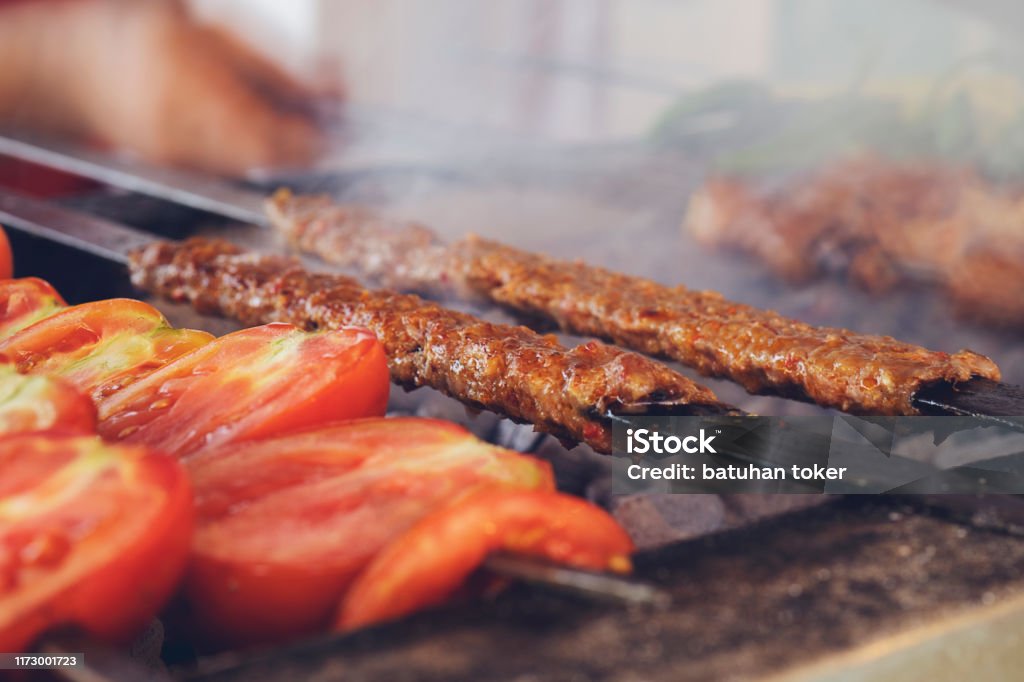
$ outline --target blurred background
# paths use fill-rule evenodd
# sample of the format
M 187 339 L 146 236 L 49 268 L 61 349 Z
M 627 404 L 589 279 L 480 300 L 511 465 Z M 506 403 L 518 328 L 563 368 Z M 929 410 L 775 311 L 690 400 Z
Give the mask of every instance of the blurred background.
M 837 0 L 504 0 L 483 4 L 460 0 L 421 2 L 414 0 L 303 0 L 286 4 L 255 0 L 193 0 L 197 14 L 238 30 L 249 42 L 296 74 L 329 88 L 343 83 L 350 108 L 386 109 L 393 114 L 451 126 L 450 134 L 412 140 L 405 153 L 429 151 L 437 154 L 471 151 L 469 141 L 482 145 L 498 141 L 464 137 L 470 130 L 515 144 L 605 144 L 650 139 L 687 148 L 748 141 L 754 121 L 740 120 L 745 113 L 761 119 L 766 143 L 780 108 L 824 100 L 835 105 L 788 123 L 817 125 L 806 132 L 824 138 L 830 127 L 835 145 L 889 141 L 898 132 L 913 137 L 922 152 L 991 152 L 991 166 L 1015 168 L 1003 143 L 1024 140 L 1019 124 L 1024 123 L 1021 49 L 1018 38 L 1024 11 L 1013 1 L 868 0 L 854 3 Z M 721 115 L 695 115 L 715 103 Z M 812 139 L 818 152 L 826 140 Z

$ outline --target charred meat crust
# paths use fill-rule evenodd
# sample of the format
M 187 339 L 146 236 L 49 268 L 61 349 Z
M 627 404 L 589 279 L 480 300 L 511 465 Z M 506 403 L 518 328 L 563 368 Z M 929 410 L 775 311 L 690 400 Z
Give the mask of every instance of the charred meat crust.
M 598 337 L 649 355 L 676 360 L 707 375 L 731 378 L 752 393 L 770 393 L 811 401 L 823 406 L 857 414 L 918 415 L 912 399 L 921 387 L 938 382 L 956 384 L 978 376 L 998 381 L 1000 371 L 990 359 L 966 350 L 954 354 L 932 351 L 888 337 L 858 334 L 845 329 L 816 327 L 767 311 L 732 302 L 717 293 L 664 285 L 577 262 L 561 261 L 471 236 L 445 248 L 420 224 L 360 220 L 361 210 L 332 205 L 328 198 L 294 197 L 286 192 L 274 196 L 268 208 L 273 222 L 297 247 L 331 262 L 360 267 L 347 248 L 383 254 L 375 240 L 384 239 L 391 254 L 408 235 L 408 247 L 396 259 L 393 279 L 379 266 L 370 273 L 389 286 L 428 292 L 443 286 L 445 294 L 471 292 L 529 317 L 549 320 L 570 333 Z
M 247 324 L 286 322 L 309 329 L 361 326 L 375 332 L 385 348 L 393 380 L 408 388 L 431 386 L 473 407 L 491 410 L 568 441 L 585 442 L 601 453 L 611 451 L 610 410 L 657 401 L 728 412 L 710 390 L 648 358 L 596 342 L 566 349 L 552 336 L 544 336 L 523 327 L 493 324 L 425 301 L 416 296 L 366 289 L 355 280 L 341 275 L 309 273 L 292 258 L 247 253 L 223 240 L 193 239 L 182 243 L 156 242 L 134 253 L 130 262 L 133 284 L 171 299 L 188 301 L 202 311 L 231 317 Z

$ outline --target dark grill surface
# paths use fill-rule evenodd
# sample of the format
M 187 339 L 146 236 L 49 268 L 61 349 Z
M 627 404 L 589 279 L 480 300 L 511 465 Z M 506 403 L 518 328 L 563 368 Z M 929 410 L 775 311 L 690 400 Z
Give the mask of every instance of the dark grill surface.
M 668 609 L 633 609 L 560 595 L 541 588 L 518 585 L 492 601 L 463 604 L 343 638 L 323 637 L 265 652 L 235 652 L 196 660 L 186 645 L 172 653 L 172 673 L 179 678 L 222 680 L 686 680 L 764 678 L 835 656 L 835 669 L 857 679 L 871 677 L 871 660 L 902 655 L 908 638 L 937 642 L 963 622 L 989 623 L 995 610 L 1024 614 L 1024 539 L 1007 531 L 1004 520 L 976 528 L 967 517 L 985 504 L 964 499 L 965 516 L 939 517 L 915 502 L 896 499 L 737 495 L 644 495 L 612 498 L 607 460 L 582 447 L 567 451 L 554 440 L 487 414 L 470 414 L 460 405 L 426 389 L 407 394 L 394 389 L 391 412 L 441 417 L 464 423 L 482 437 L 551 460 L 561 488 L 608 505 L 644 550 L 637 559 L 638 578 L 663 586 L 674 598 Z M 742 260 L 701 254 L 680 239 L 675 220 L 685 202 L 684 179 L 674 200 L 650 207 L 653 195 L 664 196 L 666 179 L 648 191 L 620 174 L 594 175 L 564 196 L 545 188 L 539 204 L 549 201 L 550 215 L 517 231 L 493 207 L 532 190 L 525 184 L 514 191 L 487 178 L 470 181 L 458 174 L 442 174 L 436 182 L 419 181 L 417 173 L 304 182 L 383 204 L 396 203 L 396 212 L 431 223 L 450 236 L 473 230 L 527 247 L 591 261 L 664 281 L 708 288 L 809 321 L 895 335 L 949 351 L 966 344 L 995 357 L 1010 382 L 1021 382 L 1024 356 L 1014 338 L 953 326 L 924 291 L 876 302 L 827 282 L 799 292 L 772 283 Z M 61 200 L 66 205 L 172 238 L 200 233 L 222 235 L 256 248 L 276 246 L 269 232 L 131 194 L 103 191 Z M 19 274 L 48 278 L 73 302 L 133 293 L 122 269 L 64 247 L 12 233 Z M 721 398 L 761 414 L 814 414 L 819 408 L 774 398 L 747 396 L 733 385 L 712 382 Z M 236 327 L 228 321 L 201 317 L 183 307 L 155 301 L 174 324 L 224 333 Z M 596 208 L 584 197 L 595 187 L 620 187 L 609 208 Z M 928 678 L 924 657 L 915 657 L 914 673 Z M 583 205 L 592 209 L 577 216 L 564 210 Z M 958 661 L 942 658 L 948 673 Z
M 952 523 L 894 499 L 869 501 L 862 498 L 794 514 L 754 526 L 641 554 L 637 560 L 637 576 L 664 586 L 674 598 L 668 610 L 636 610 L 576 601 L 523 587 L 508 592 L 492 602 L 421 614 L 406 621 L 342 639 L 311 642 L 245 661 L 233 655 L 207 661 L 196 677 L 213 680 L 315 679 L 320 680 L 713 680 L 758 678 L 834 655 L 861 644 L 881 642 L 898 631 L 951 627 L 962 614 L 1024 595 L 1024 539 Z

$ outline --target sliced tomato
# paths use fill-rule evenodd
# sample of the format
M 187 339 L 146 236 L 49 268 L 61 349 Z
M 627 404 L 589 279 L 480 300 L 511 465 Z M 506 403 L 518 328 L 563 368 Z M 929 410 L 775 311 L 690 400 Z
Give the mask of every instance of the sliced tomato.
M 185 588 L 196 626 L 216 645 L 268 642 L 328 627 L 344 590 L 376 553 L 430 511 L 480 484 L 553 491 L 553 478 L 548 463 L 482 442 L 455 424 L 426 419 L 399 418 L 358 420 L 295 435 L 204 451 L 185 462 L 196 492 L 197 529 Z
M 628 572 L 631 567 L 629 556 L 633 548 L 630 538 L 614 519 L 598 507 L 568 495 L 516 490 L 493 490 L 483 489 L 429 515 L 378 554 L 369 566 L 353 584 L 343 602 L 335 623 L 336 628 L 345 630 L 395 618 L 446 600 L 483 561 L 489 553 L 499 550 L 542 557 L 556 562 L 587 569 Z
M 105 445 L 96 437 L 37 435 L 23 435 L 0 439 L 0 581 L 0 651 L 25 651 L 45 629 L 74 623 L 98 638 L 117 642 L 131 637 L 159 611 L 171 594 L 185 567 L 191 535 L 193 510 L 187 477 L 176 461 L 136 448 Z
M 333 421 L 384 414 L 389 388 L 389 376 L 383 349 L 370 332 L 355 328 L 309 333 L 287 324 L 272 324 L 231 333 L 174 362 L 99 403 L 100 433 L 107 439 L 146 444 L 182 458 L 203 447 L 285 433 Z
M 0 340 L 4 340 L 29 325 L 50 316 L 66 307 L 64 300 L 50 284 L 38 278 L 22 278 L 0 280 Z
M 178 357 L 208 343 L 214 338 L 206 332 L 171 328 L 160 312 L 144 302 L 127 299 L 111 299 L 78 305 L 58 312 L 27 327 L 0 343 L 0 355 L 4 355 L 23 373 L 38 373 L 58 376 L 67 380 L 98 403 L 106 396 L 121 389 Z
M 55 377 L 21 375 L 11 365 L 0 366 L 0 436 L 37 431 L 58 431 L 71 434 L 96 434 L 96 410 L 92 401 L 68 383 Z
M 0 279 L 7 279 L 13 277 L 13 258 L 11 246 L 4 228 L 0 227 Z

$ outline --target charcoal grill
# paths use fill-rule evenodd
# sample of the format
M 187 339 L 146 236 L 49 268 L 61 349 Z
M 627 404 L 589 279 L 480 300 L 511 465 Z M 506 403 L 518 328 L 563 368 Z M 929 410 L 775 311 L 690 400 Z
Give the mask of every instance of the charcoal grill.
M 269 650 L 228 652 L 211 656 L 171 653 L 170 677 L 191 680 L 469 680 L 492 679 L 613 680 L 762 679 L 766 680 L 951 679 L 1011 676 L 1024 662 L 1024 504 L 1013 498 L 781 498 L 709 495 L 690 498 L 687 519 L 672 519 L 664 499 L 641 500 L 636 507 L 658 517 L 636 528 L 651 537 L 636 559 L 638 580 L 671 596 L 671 601 L 633 605 L 560 593 L 544 586 L 518 584 L 495 599 L 455 605 L 346 636 L 323 636 Z M 158 237 L 218 233 L 262 249 L 276 245 L 260 226 L 258 196 L 282 180 L 272 177 L 240 185 L 153 169 L 35 141 L 4 138 L 0 151 L 27 161 L 104 180 L 93 191 L 47 199 L 53 207 L 127 224 Z M 881 317 L 874 301 L 838 293 L 829 283 L 797 294 L 763 282 L 732 260 L 638 251 L 636 244 L 678 243 L 674 229 L 682 202 L 673 200 L 645 212 L 646 219 L 579 248 L 579 227 L 568 223 L 561 236 L 538 229 L 515 240 L 662 278 L 711 287 L 815 321 L 845 324 L 928 342 L 936 312 L 916 299 L 894 302 Z M 326 189 L 343 196 L 387 204 L 414 187 L 415 205 L 428 207 L 437 195 L 455 191 L 460 199 L 490 192 L 530 191 L 529 173 L 475 175 L 465 168 L 413 169 L 403 168 L 284 177 L 301 189 Z M 409 396 L 395 395 L 392 410 L 455 416 L 488 439 L 551 458 L 563 488 L 608 503 L 608 465 L 584 448 L 567 452 L 552 441 L 486 415 L 473 417 L 425 388 Z M 12 230 L 18 275 L 48 278 L 73 302 L 133 293 L 123 269 L 75 243 L 56 243 L 35 232 Z M 598 205 L 593 188 L 619 183 L 610 219 L 649 203 L 652 187 L 623 177 L 621 150 L 613 150 L 608 174 L 592 173 L 583 187 L 546 165 L 544 197 L 559 192 Z M 724 398 L 761 413 L 814 413 L 818 408 L 770 398 L 751 398 L 724 384 L 714 386 Z M 969 340 L 998 359 L 1018 384 L 1023 364 L 1008 340 L 980 331 Z M 233 325 L 160 302 L 172 323 L 223 333 Z M 687 175 L 668 176 L 661 166 L 650 172 L 683 197 Z M 139 668 L 115 655 L 105 674 L 115 679 Z M 637 259 L 624 261 L 616 251 L 629 243 Z M 599 153 L 586 159 L 590 169 L 603 167 Z M 469 220 L 485 225 L 479 209 Z M 898 330 L 883 326 L 900 319 Z

